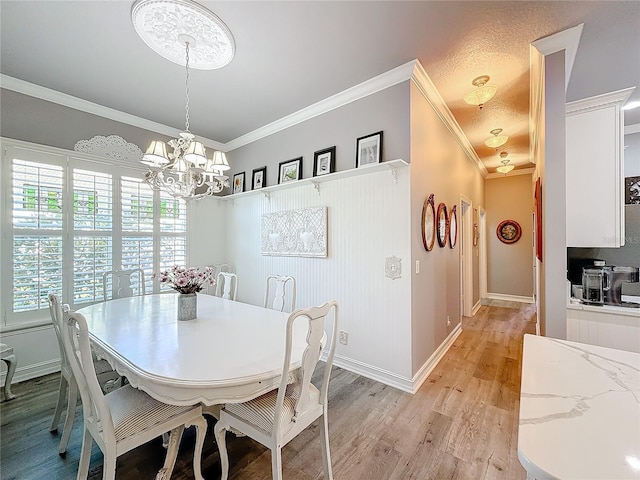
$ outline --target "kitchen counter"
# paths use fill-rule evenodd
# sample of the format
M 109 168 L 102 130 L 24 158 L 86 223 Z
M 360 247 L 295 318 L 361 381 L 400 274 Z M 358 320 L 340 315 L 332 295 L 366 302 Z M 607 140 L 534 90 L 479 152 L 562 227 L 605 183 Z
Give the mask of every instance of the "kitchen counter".
M 527 334 L 524 339 L 518 442 L 518 456 L 530 479 L 541 480 L 553 479 L 572 480 L 623 480 L 640 479 L 640 354 Z

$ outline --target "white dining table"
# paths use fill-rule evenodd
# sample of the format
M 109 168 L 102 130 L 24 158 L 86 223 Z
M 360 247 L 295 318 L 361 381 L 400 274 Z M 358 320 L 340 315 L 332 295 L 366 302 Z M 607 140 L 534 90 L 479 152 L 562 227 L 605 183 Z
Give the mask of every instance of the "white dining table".
M 158 400 L 172 405 L 214 405 L 247 401 L 278 387 L 284 361 L 286 324 L 289 314 L 239 302 L 198 293 L 196 320 L 177 321 L 177 294 L 169 293 L 139 296 L 108 301 L 78 309 L 86 318 L 92 343 L 99 356 L 106 359 L 118 373 L 126 377 L 133 387 L 139 388 Z M 290 372 L 299 368 L 306 343 L 307 323 L 299 320 L 294 326 Z

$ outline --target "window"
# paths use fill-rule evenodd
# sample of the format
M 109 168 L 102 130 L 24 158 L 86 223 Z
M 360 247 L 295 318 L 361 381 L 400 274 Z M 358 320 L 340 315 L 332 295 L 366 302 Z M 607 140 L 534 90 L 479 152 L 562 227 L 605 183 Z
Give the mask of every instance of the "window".
M 5 325 L 48 319 L 47 293 L 52 292 L 61 295 L 63 301 L 75 309 L 94 302 L 103 301 L 103 273 L 110 270 L 142 268 L 145 273 L 146 292 L 160 291 L 160 284 L 152 280 L 152 273 L 176 264 L 186 265 L 186 225 L 187 215 L 185 202 L 153 191 L 141 178 L 141 172 L 120 165 L 97 162 L 51 148 L 29 148 L 10 141 L 5 150 L 3 177 L 11 187 L 11 193 L 1 198 L 10 205 L 3 210 L 9 218 L 10 231 L 2 245 L 3 265 L 12 265 L 11 275 L 3 271 L 2 306 Z

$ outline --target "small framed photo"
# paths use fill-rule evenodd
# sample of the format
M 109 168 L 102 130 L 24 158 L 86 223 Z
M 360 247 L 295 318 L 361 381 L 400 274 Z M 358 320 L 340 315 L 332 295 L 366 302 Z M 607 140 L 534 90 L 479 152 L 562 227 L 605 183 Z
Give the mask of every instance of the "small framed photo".
M 314 154 L 314 161 L 313 176 L 319 176 L 335 172 L 335 159 L 336 147 L 334 146 L 332 147 L 317 151 Z
M 361 167 L 359 166 L 375 163 L 380 163 L 381 159 L 382 150 L 383 132 L 381 131 L 376 133 L 361 137 L 357 139 L 356 150 L 356 168 Z
M 245 172 L 240 173 L 236 174 L 233 177 L 233 193 L 241 193 L 245 191 Z
M 302 161 L 303 157 L 299 157 L 294 159 L 282 162 L 281 161 L 279 165 L 279 169 L 278 184 L 286 183 L 292 181 L 298 181 L 301 177 L 302 165 Z
M 254 169 L 252 175 L 252 190 L 260 189 L 266 186 L 266 166 L 260 168 Z

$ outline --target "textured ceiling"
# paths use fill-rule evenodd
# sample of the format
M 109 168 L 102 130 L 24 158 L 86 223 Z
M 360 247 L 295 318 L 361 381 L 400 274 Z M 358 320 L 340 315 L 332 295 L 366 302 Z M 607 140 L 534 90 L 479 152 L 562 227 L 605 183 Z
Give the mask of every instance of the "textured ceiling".
M 584 27 L 567 94 L 568 101 L 639 85 L 640 81 L 640 2 L 520 2 L 445 1 L 381 2 L 223 2 L 201 1 L 228 25 L 236 38 L 236 58 L 220 71 L 191 71 L 191 130 L 199 136 L 224 143 L 416 58 L 419 59 L 489 171 L 499 164 L 498 152 L 482 144 L 493 128 L 503 128 L 510 140 L 503 148 L 518 168 L 528 167 L 529 43 L 584 22 Z M 184 69 L 155 54 L 136 35 L 130 19 L 131 1 L 15 1 L 1 0 L 0 5 L 1 29 L 0 71 L 4 74 L 178 129 L 184 128 Z M 462 98 L 476 76 L 487 74 L 498 88 L 496 96 L 482 110 L 466 105 Z M 629 113 L 625 123 L 640 123 L 640 109 Z M 639 87 L 630 100 L 640 100 Z

